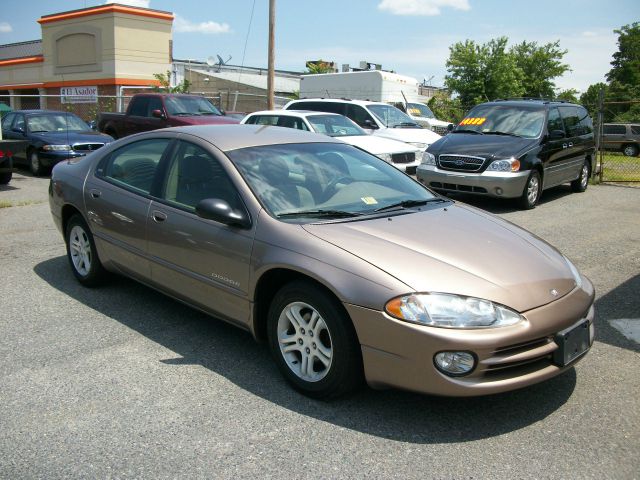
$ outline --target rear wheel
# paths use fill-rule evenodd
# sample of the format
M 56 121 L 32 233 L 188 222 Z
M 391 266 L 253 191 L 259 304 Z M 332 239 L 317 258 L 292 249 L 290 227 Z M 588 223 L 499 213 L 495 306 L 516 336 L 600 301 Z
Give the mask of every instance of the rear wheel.
M 275 296 L 269 310 L 267 327 L 270 350 L 282 374 L 292 386 L 304 394 L 314 398 L 327 399 L 340 396 L 359 387 L 362 383 L 362 363 L 360 347 L 350 320 L 337 300 L 314 284 L 307 282 L 296 282 L 284 286 Z
M 533 209 L 536 205 L 539 199 L 542 187 L 541 177 L 537 170 L 532 170 L 532 171 L 528 178 L 522 194 L 519 200 L 520 206 L 524 209 Z
M 66 242 L 68 259 L 75 277 L 82 284 L 88 287 L 95 286 L 103 282 L 107 274 L 98 257 L 93 237 L 84 219 L 79 214 L 75 214 L 69 221 L 67 225 L 65 238 Z
M 623 149 L 623 153 L 625 156 L 629 156 L 633 157 L 634 156 L 638 156 L 639 152 L 639 148 L 637 145 L 631 144 L 627 144 L 629 145 L 625 145 Z
M 571 182 L 571 187 L 574 192 L 583 192 L 587 189 L 590 176 L 590 160 L 586 158 L 581 170 L 580 175 L 577 179 Z

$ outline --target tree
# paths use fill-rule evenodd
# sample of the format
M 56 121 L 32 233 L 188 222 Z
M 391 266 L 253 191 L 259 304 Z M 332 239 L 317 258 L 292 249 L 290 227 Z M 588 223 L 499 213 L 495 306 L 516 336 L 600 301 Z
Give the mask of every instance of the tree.
M 560 49 L 559 40 L 540 46 L 535 42 L 523 42 L 514 46 L 510 49 L 510 53 L 514 58 L 516 64 L 523 74 L 522 80 L 522 84 L 524 91 L 522 96 L 537 98 L 553 98 L 555 95 L 555 84 L 552 79 L 561 76 L 570 69 L 567 64 L 562 63 L 562 59 L 568 51 Z
M 465 115 L 465 110 L 462 106 L 459 98 L 451 98 L 447 93 L 438 91 L 434 95 L 428 102 L 428 105 L 436 118 L 457 124 Z
M 328 62 L 321 59 L 316 61 L 307 61 L 306 64 L 307 70 L 306 74 L 322 74 L 331 73 L 335 72 L 335 68 L 333 62 Z
M 614 33 L 618 34 L 618 51 L 613 54 L 612 68 L 608 73 L 606 77 L 609 82 L 617 82 L 628 85 L 640 85 L 640 23 L 636 22 L 623 26 L 618 30 L 614 30 Z
M 578 94 L 579 93 L 576 89 L 570 88 L 569 89 L 563 90 L 558 91 L 555 95 L 556 99 L 565 101 L 573 103 L 579 103 Z
M 190 88 L 191 84 L 186 78 L 179 84 L 173 87 L 171 85 L 171 73 L 168 69 L 165 74 L 156 73 L 152 75 L 158 80 L 160 85 L 153 88 L 153 90 L 158 92 L 175 93 L 189 93 Z
M 598 108 L 599 93 L 601 89 L 604 89 L 606 94 L 608 87 L 605 83 L 600 82 L 589 86 L 587 90 L 580 96 L 579 103 L 584 106 L 588 110 L 590 115 L 594 120 L 597 118 Z
M 508 41 L 507 37 L 500 37 L 482 45 L 477 44 L 471 40 L 456 43 L 450 47 L 450 55 L 446 65 L 449 73 L 445 77 L 445 84 L 448 89 L 457 94 L 462 106 L 467 109 L 478 103 L 499 98 L 505 98 L 515 96 L 521 96 L 523 92 L 522 81 L 522 71 L 518 68 L 513 56 L 507 52 L 506 47 Z

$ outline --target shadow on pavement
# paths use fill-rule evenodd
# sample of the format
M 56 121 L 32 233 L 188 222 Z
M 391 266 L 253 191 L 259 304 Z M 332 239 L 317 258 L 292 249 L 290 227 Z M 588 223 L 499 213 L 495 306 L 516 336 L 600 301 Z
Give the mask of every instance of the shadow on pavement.
M 596 340 L 616 347 L 628 349 L 635 352 L 640 353 L 640 345 L 624 336 L 609 323 L 610 320 L 640 318 L 640 274 L 625 282 L 597 300 L 595 305 L 596 311 Z
M 34 272 L 54 288 L 100 313 L 115 320 L 176 353 L 178 357 L 161 360 L 170 368 L 193 364 L 200 365 L 226 378 L 241 388 L 291 411 L 363 433 L 399 441 L 423 444 L 473 441 L 514 431 L 540 421 L 554 412 L 568 401 L 576 385 L 576 374 L 574 369 L 549 381 L 518 391 L 486 397 L 467 398 L 440 398 L 393 390 L 377 391 L 366 388 L 352 396 L 327 403 L 306 398 L 289 387 L 279 373 L 265 345 L 256 343 L 249 334 L 226 323 L 218 321 L 131 280 L 118 277 L 107 285 L 97 289 L 87 289 L 78 284 L 70 271 L 66 257 L 60 256 L 35 265 Z

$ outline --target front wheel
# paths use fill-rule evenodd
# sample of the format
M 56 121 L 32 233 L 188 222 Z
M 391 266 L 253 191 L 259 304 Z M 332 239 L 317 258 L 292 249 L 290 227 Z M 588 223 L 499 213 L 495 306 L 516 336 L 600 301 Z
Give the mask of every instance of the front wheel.
M 38 154 L 36 150 L 31 150 L 29 156 L 29 165 L 31 173 L 35 176 L 41 176 L 44 172 L 44 167 L 43 167 Z
M 587 189 L 590 176 L 590 160 L 586 159 L 582 167 L 579 178 L 571 182 L 571 187 L 573 192 L 583 192 Z
M 362 361 L 359 343 L 350 320 L 337 300 L 310 282 L 298 282 L 285 285 L 274 297 L 268 313 L 267 326 L 269 345 L 272 354 L 281 372 L 290 384 L 299 391 L 312 398 L 327 399 L 340 396 L 359 387 L 362 383 Z
M 65 238 L 66 242 L 68 259 L 75 277 L 82 284 L 88 287 L 92 287 L 102 283 L 107 274 L 98 257 L 93 237 L 84 219 L 79 214 L 75 214 L 69 221 L 66 228 L 66 234 Z
M 12 173 L 10 170 L 9 172 L 1 173 L 0 176 L 0 185 L 8 184 L 11 181 L 12 177 Z
M 536 205 L 539 199 L 542 187 L 541 177 L 537 170 L 532 170 L 532 171 L 528 178 L 522 194 L 519 200 L 520 206 L 524 209 L 533 209 Z

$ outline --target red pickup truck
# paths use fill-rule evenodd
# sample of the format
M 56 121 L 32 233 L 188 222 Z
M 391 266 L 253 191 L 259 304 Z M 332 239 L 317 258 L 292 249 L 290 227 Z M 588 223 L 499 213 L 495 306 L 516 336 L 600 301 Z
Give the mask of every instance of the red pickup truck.
M 202 96 L 185 94 L 142 93 L 134 95 L 130 101 L 126 113 L 99 113 L 97 121 L 98 130 L 115 138 L 119 138 L 136 133 L 163 128 L 177 126 L 212 124 L 238 124 L 238 120 L 225 116 L 210 102 Z

